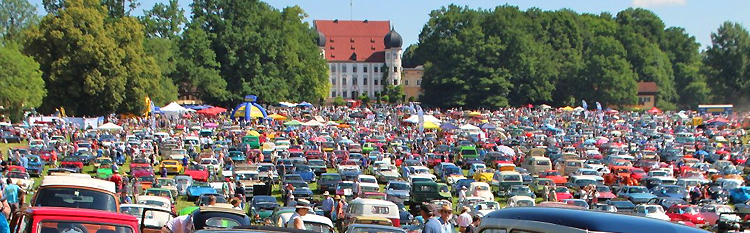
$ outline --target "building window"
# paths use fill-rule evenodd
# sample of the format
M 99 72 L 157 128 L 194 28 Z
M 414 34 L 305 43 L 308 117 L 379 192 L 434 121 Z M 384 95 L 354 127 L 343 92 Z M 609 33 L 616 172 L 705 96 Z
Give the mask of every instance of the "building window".
M 335 78 L 331 78 L 331 81 L 332 85 L 336 85 L 336 79 Z
M 346 78 L 344 78 L 346 77 L 342 78 L 342 85 L 345 85 L 343 86 L 347 85 Z
M 355 74 L 352 78 L 352 85 L 358 85 L 358 78 Z
M 334 91 L 331 92 L 331 97 L 336 97 L 336 92 Z
M 375 66 L 377 67 L 374 67 L 374 72 L 377 73 L 379 72 L 379 67 Z
M 368 67 L 366 66 L 363 67 L 363 72 L 366 73 L 368 72 Z
M 405 80 L 404 83 L 407 87 L 409 84 L 408 80 Z
M 330 64 L 330 68 L 332 72 L 336 72 L 336 67 L 333 63 L 331 66 Z
M 358 66 L 356 65 L 354 65 L 353 68 L 352 72 L 354 73 L 358 72 L 357 71 Z
M 347 91 L 343 91 L 342 94 L 344 98 L 347 98 Z
M 374 81 L 374 85 L 380 85 L 378 83 L 378 79 L 375 79 Z
M 343 64 L 342 67 L 342 72 L 347 72 L 347 66 L 349 65 Z
M 392 85 L 399 85 L 399 84 L 398 80 L 393 79 L 395 80 L 393 82 L 395 83 Z
M 418 86 L 422 86 L 421 85 L 422 80 L 420 79 L 418 79 L 416 83 Z
M 398 67 L 394 67 L 394 72 L 398 72 Z
M 363 85 L 368 85 L 369 83 L 368 84 L 368 80 L 365 76 L 365 78 L 363 78 Z

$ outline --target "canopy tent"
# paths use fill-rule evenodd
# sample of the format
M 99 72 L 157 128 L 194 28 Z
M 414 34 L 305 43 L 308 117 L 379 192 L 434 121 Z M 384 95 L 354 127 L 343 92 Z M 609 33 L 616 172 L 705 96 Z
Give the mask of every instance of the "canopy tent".
M 313 107 L 313 105 L 307 102 L 304 102 L 303 100 L 303 102 L 296 105 L 298 107 Z
M 425 122 L 429 121 L 436 124 L 436 125 L 441 123 L 441 120 L 438 119 L 431 115 L 423 115 L 424 120 Z M 413 123 L 418 123 L 419 121 L 419 116 L 417 115 L 412 115 L 407 119 L 403 120 L 404 122 Z
M 296 107 L 297 105 L 296 103 L 284 102 L 279 102 L 279 105 L 285 107 L 291 108 L 292 107 Z
M 218 107 L 210 107 L 212 108 L 207 108 L 200 110 L 199 110 L 196 112 L 200 114 L 211 115 L 216 115 L 228 111 L 224 108 Z
M 473 117 L 474 116 L 480 116 L 481 114 L 480 112 L 474 111 L 469 113 L 468 114 L 468 115 Z
M 302 125 L 302 122 L 300 122 L 296 120 L 294 120 L 284 123 L 283 124 L 287 126 L 297 126 Z
M 576 112 L 582 112 L 586 110 L 584 108 L 579 106 L 579 107 L 574 108 L 573 110 Z
M 439 127 L 443 130 L 451 130 L 458 129 L 458 126 L 455 125 L 451 123 L 446 123 L 442 125 Z
M 276 114 L 271 114 L 273 115 L 269 115 L 268 117 L 273 119 L 276 120 L 283 120 L 287 119 L 287 117 L 282 115 Z
M 536 106 L 543 110 L 547 110 L 553 108 L 550 106 L 545 104 L 541 104 L 543 105 Z
M 441 128 L 436 124 L 434 123 L 429 121 L 425 121 L 423 124 L 423 128 L 426 129 L 436 129 Z
M 252 118 L 267 118 L 267 114 L 265 109 L 263 107 L 256 103 L 258 97 L 254 95 L 247 95 L 244 102 L 238 105 L 233 111 L 231 115 L 231 119 L 243 119 L 247 121 Z
M 175 102 L 172 102 L 166 106 L 159 108 L 159 111 L 163 112 L 166 116 L 168 116 L 172 118 L 177 118 L 183 114 L 187 112 L 195 112 L 195 110 L 185 108 L 181 106 Z
M 105 124 L 104 124 L 98 127 L 97 126 L 97 130 L 104 130 L 115 131 L 119 131 L 123 130 L 123 127 L 120 126 L 110 122 Z
M 563 107 L 559 109 L 563 111 L 569 111 L 567 112 L 572 111 L 575 109 L 569 106 L 565 106 L 567 107 Z
M 480 124 L 479 128 L 484 129 L 495 129 L 498 127 L 490 123 L 485 123 L 481 125 Z
M 652 114 L 659 114 L 663 112 L 656 107 L 652 107 L 651 109 L 647 111 L 647 113 Z
M 210 122 L 206 122 L 208 123 L 204 123 L 203 126 L 203 127 L 208 128 L 214 128 L 218 127 L 218 124 L 216 123 Z
M 469 124 L 465 124 L 460 127 L 461 130 L 480 130 L 480 128 L 476 126 Z
M 318 127 L 326 125 L 315 120 L 311 120 L 302 124 L 303 126 Z

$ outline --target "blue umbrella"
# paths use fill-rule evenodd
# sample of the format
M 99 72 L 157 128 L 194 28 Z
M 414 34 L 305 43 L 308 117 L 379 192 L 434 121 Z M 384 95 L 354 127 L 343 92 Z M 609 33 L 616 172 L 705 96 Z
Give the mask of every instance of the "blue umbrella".
M 584 144 L 595 144 L 596 142 L 596 140 L 592 139 L 588 139 L 584 141 Z
M 489 123 L 485 123 L 479 126 L 482 129 L 494 129 L 498 128 L 494 125 Z

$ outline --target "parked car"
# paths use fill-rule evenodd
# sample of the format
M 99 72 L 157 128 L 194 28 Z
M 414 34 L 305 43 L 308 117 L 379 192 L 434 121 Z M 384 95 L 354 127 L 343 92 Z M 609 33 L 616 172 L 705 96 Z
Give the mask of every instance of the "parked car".
M 662 206 L 658 205 L 646 204 L 640 204 L 635 207 L 634 211 L 634 215 L 653 218 L 668 221 L 670 221 L 670 217 L 666 215 L 666 213 Z
M 648 202 L 650 199 L 658 197 L 648 192 L 650 191 L 643 186 L 625 186 L 618 192 L 617 196 L 621 198 L 625 198 L 636 204 Z

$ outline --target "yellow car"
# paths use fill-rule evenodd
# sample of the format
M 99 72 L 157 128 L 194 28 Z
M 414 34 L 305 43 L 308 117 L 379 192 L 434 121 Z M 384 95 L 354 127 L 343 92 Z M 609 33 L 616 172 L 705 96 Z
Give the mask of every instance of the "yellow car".
M 479 182 L 488 182 L 492 181 L 494 174 L 492 171 L 493 170 L 486 169 L 484 170 L 475 172 L 472 178 L 476 181 Z
M 96 159 L 93 164 L 94 166 L 94 171 L 95 171 L 101 167 L 103 165 L 111 165 L 113 162 L 111 158 L 107 157 L 100 157 Z
M 161 170 L 161 166 L 166 167 L 168 173 L 171 174 L 178 174 L 182 172 L 183 171 L 183 167 L 179 161 L 175 160 L 165 160 L 161 162 L 161 163 L 157 169 L 159 169 L 155 172 L 160 172 Z

